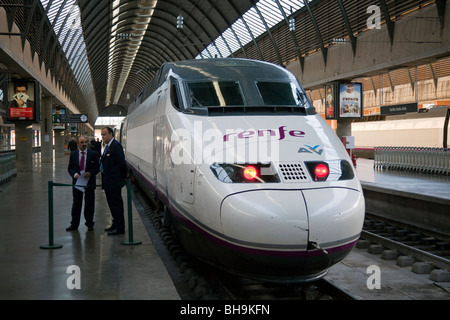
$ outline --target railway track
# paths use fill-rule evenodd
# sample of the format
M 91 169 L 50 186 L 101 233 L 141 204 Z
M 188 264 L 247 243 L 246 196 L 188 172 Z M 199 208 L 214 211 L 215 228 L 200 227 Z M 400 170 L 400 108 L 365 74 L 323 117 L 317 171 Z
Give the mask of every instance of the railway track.
M 230 297 L 236 300 L 356 300 L 350 293 L 344 291 L 325 279 L 321 279 L 311 283 L 305 284 L 280 284 L 266 283 L 243 278 L 231 279 L 225 278 L 224 287 Z
M 169 229 L 163 226 L 162 215 L 155 206 L 136 186 L 134 192 L 135 199 L 139 201 L 140 205 L 136 207 L 153 241 L 155 236 L 150 234 L 156 232 L 160 240 L 164 245 L 165 254 L 160 247 L 157 253 L 170 255 L 170 259 L 162 259 L 167 261 L 172 260 L 175 266 L 169 266 L 171 276 L 177 278 L 174 282 L 185 293 L 179 296 L 186 299 L 213 300 L 351 300 L 355 298 L 349 293 L 342 290 L 327 280 L 323 279 L 307 284 L 280 284 L 257 281 L 230 274 L 217 269 L 191 256 L 185 251 Z M 174 267 L 178 270 L 173 272 Z
M 364 229 L 361 234 L 361 239 L 366 240 L 367 244 L 360 240 L 359 247 L 365 245 L 378 246 L 377 250 L 381 251 L 385 249 L 392 250 L 394 254 L 402 255 L 414 258 L 415 260 L 425 262 L 439 269 L 450 270 L 450 235 L 435 230 L 431 230 L 421 226 L 406 223 L 371 214 L 366 214 Z

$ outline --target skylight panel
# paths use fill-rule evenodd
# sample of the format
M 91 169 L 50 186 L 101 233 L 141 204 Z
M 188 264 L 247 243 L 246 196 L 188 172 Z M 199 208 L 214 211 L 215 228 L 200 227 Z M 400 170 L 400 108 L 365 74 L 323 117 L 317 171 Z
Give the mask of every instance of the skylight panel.
M 241 45 L 244 46 L 262 34 L 268 31 L 266 28 L 271 28 L 280 22 L 284 20 L 284 15 L 288 16 L 292 13 L 297 11 L 303 7 L 304 5 L 303 1 L 283 0 L 259 0 L 256 5 L 260 13 L 260 15 L 254 7 L 251 8 L 229 28 L 223 33 L 223 35 L 232 51 L 235 52 L 241 49 Z M 208 57 L 213 58 L 217 52 L 211 56 L 209 51 L 211 51 L 212 45 L 210 45 L 197 56 L 197 58 L 204 58 Z M 225 46 L 224 51 L 221 50 L 222 56 L 226 57 L 231 55 L 227 46 Z M 237 36 L 240 41 L 233 40 Z M 267 25 L 267 27 L 263 24 L 262 18 Z M 280 11 L 280 6 L 284 13 Z M 248 28 L 244 25 L 247 24 Z M 235 33 L 232 32 L 233 29 Z

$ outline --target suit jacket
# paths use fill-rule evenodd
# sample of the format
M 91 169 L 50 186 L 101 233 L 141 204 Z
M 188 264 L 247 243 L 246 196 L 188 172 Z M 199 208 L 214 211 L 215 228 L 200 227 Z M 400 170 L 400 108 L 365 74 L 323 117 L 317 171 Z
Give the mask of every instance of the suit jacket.
M 90 172 L 91 175 L 87 185 L 94 186 L 89 188 L 95 189 L 96 181 L 96 176 L 99 172 L 99 156 L 97 152 L 92 150 L 86 149 L 87 153 L 86 154 L 86 161 L 85 172 Z M 76 173 L 80 174 L 79 157 L 79 153 L 80 153 L 79 149 L 75 149 L 77 150 L 72 151 L 70 155 L 69 163 L 68 167 L 68 171 L 73 180 L 72 179 L 72 184 L 76 184 L 77 179 L 73 178 Z
M 102 166 L 103 170 L 102 179 L 102 185 L 103 189 L 111 189 L 122 188 L 125 184 L 125 180 L 127 176 L 127 164 L 125 160 L 125 156 L 122 145 L 118 141 L 114 139 L 111 143 L 107 150 L 103 154 L 101 158 Z

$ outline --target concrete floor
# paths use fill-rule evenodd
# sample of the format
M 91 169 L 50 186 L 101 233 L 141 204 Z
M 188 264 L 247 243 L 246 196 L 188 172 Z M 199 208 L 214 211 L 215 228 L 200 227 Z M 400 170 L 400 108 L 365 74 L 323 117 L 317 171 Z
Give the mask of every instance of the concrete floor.
M 450 200 L 450 176 L 428 174 L 391 170 L 373 170 L 373 160 L 370 160 L 361 158 L 357 160 L 357 166 L 356 168 L 358 179 L 360 179 L 362 185 L 373 186 L 389 189 L 394 191 L 417 194 L 426 197 L 434 197 L 446 201 Z
M 68 157 L 55 159 L 53 164 L 41 164 L 39 153 L 33 155 L 33 173 L 20 173 L 8 183 L 0 186 L 0 299 L 41 299 L 45 300 L 64 299 L 78 299 L 82 300 L 99 299 L 153 299 L 176 300 L 180 299 L 175 287 L 148 234 L 133 204 L 133 239 L 142 243 L 138 245 L 124 245 L 120 242 L 129 240 L 128 231 L 124 235 L 108 236 L 103 229 L 111 225 L 111 217 L 104 193 L 99 187 L 96 191 L 96 202 L 94 231 L 88 231 L 84 224 L 83 216 L 78 231 L 65 232 L 65 228 L 69 226 L 72 201 L 71 187 L 54 187 L 54 243 L 63 245 L 61 249 L 43 249 L 39 246 L 49 244 L 48 201 L 48 180 L 57 183 L 70 184 L 71 180 L 67 171 Z M 123 187 L 123 197 L 127 214 L 127 190 Z

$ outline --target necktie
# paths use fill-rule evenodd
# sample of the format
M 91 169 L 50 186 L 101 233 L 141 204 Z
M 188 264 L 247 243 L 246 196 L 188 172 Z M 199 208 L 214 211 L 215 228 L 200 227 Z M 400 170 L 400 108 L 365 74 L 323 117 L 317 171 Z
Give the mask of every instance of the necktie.
M 85 166 L 85 152 L 83 151 L 81 152 L 82 156 L 81 154 L 80 167 L 80 171 L 83 171 Z

